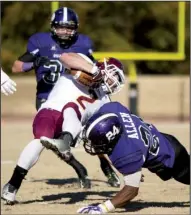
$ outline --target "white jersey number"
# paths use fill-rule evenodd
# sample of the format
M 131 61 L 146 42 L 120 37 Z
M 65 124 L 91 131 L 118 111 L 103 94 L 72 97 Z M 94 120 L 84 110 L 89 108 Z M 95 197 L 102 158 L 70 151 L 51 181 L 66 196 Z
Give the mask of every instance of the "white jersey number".
M 58 60 L 50 60 L 51 64 L 47 66 L 45 65 L 44 64 L 44 68 L 46 68 L 50 70 L 44 74 L 43 77 L 44 82 L 48 84 L 55 84 L 60 76 L 61 71 L 62 73 L 63 68 L 62 63 Z
M 108 140 L 109 141 L 113 140 L 118 133 L 119 135 L 119 129 L 115 126 L 113 126 L 113 130 L 106 133 L 106 136 Z

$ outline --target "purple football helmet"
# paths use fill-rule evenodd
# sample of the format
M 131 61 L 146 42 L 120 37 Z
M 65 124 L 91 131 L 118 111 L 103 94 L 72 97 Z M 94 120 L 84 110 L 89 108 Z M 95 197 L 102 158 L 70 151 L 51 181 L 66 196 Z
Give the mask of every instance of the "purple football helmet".
M 65 44 L 66 43 L 69 41 L 70 41 L 77 35 L 77 31 L 79 24 L 78 16 L 72 9 L 65 7 L 61 8 L 60 8 L 53 13 L 51 19 L 51 31 L 54 38 L 61 43 Z
M 82 138 L 84 142 L 83 146 L 84 146 L 86 152 L 92 155 L 103 154 L 110 154 L 118 141 L 121 135 L 122 131 L 122 126 L 117 115 L 113 113 L 99 113 L 101 112 L 94 114 L 88 121 L 84 128 Z

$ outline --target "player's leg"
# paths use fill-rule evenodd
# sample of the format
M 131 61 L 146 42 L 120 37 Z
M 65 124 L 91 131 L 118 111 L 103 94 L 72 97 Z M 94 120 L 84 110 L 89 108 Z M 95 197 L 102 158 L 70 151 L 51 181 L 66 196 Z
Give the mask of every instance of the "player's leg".
M 21 185 L 23 180 L 30 168 L 34 166 L 38 160 L 42 151 L 44 148 L 41 143 L 39 139 L 41 135 L 46 135 L 49 137 L 53 137 L 54 135 L 54 125 L 52 119 L 49 114 L 42 110 L 42 111 L 37 114 L 34 121 L 33 126 L 33 131 L 35 139 L 30 142 L 24 149 L 20 155 L 17 164 L 9 181 L 3 188 L 2 191 L 2 197 L 5 201 L 6 199 L 7 204 L 14 204 L 17 191 L 18 191 Z
M 104 174 L 107 178 L 108 179 L 108 183 L 113 187 L 119 187 L 120 185 L 120 180 L 119 178 L 111 166 L 109 162 L 105 156 L 103 155 L 98 155 L 98 157 L 100 161 L 100 166 Z
M 73 104 L 71 108 L 68 108 L 64 110 L 63 114 L 63 118 L 64 120 L 62 126 L 62 130 L 63 132 L 59 139 L 53 139 L 45 137 L 41 137 L 41 143 L 48 149 L 50 149 L 69 165 L 72 166 L 78 175 L 79 179 L 80 185 L 83 188 L 90 188 L 91 184 L 90 185 L 90 181 L 87 176 L 88 176 L 86 168 L 75 158 L 70 149 L 70 147 L 72 144 L 75 138 L 80 131 L 81 129 L 81 123 L 79 119 L 78 112 L 77 114 L 75 109 L 75 105 L 76 104 L 72 103 Z
M 190 157 L 187 153 L 183 153 L 182 151 L 181 155 L 182 153 L 181 157 L 182 155 L 181 163 L 180 161 L 175 164 L 177 164 L 175 168 L 174 166 L 175 171 L 174 176 L 173 176 L 175 180 L 184 184 L 189 185 L 190 185 Z
M 169 140 L 171 144 L 174 149 L 175 153 L 175 161 L 173 166 L 172 175 L 175 180 L 184 184 L 190 185 L 190 156 L 185 148 L 174 136 L 167 134 L 165 134 L 165 135 Z
M 10 179 L 7 184 L 3 187 L 2 192 L 2 197 L 5 201 L 6 199 L 7 204 L 14 204 L 17 191 L 18 191 L 21 185 L 23 180 L 27 174 L 29 169 L 37 162 L 40 155 L 44 147 L 40 144 L 40 140 L 38 139 L 34 139 L 26 146 L 20 155 L 16 166 Z
M 190 156 L 184 146 L 176 139 L 173 141 L 176 149 L 175 155 L 176 153 L 175 162 L 173 168 L 173 178 L 179 182 L 180 182 L 184 184 L 190 185 Z
M 63 132 L 63 134 L 59 137 L 62 139 L 56 139 L 48 138 L 43 136 L 40 140 L 43 146 L 44 146 L 48 149 L 52 150 L 60 159 L 64 161 L 69 165 L 73 167 L 77 174 L 79 179 L 79 184 L 81 188 L 90 188 L 91 186 L 90 180 L 88 178 L 88 174 L 86 169 L 74 156 L 71 151 L 69 142 L 73 143 L 73 138 L 71 134 L 68 132 Z
M 87 169 L 76 159 L 70 150 L 69 150 L 65 152 L 67 152 L 67 156 L 65 156 L 64 161 L 65 159 L 66 163 L 73 167 L 77 174 L 79 179 L 79 184 L 81 188 L 89 188 L 91 187 L 91 183 L 88 177 Z M 64 144 L 66 144 L 70 146 L 73 144 L 74 140 L 72 134 L 68 132 L 63 132 L 60 138 L 63 140 Z M 79 124 L 75 124 L 75 128 L 76 128 L 82 125 Z M 63 153 L 64 154 L 65 154 L 64 150 Z

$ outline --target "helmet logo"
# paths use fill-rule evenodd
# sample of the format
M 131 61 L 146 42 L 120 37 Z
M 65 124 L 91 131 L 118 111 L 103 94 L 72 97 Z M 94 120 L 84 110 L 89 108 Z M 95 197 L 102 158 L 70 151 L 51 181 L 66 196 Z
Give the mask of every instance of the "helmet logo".
M 114 124 L 113 129 L 113 130 L 106 133 L 106 136 L 109 142 L 110 141 L 112 140 L 116 138 L 114 137 L 120 133 L 119 127 L 118 129 Z

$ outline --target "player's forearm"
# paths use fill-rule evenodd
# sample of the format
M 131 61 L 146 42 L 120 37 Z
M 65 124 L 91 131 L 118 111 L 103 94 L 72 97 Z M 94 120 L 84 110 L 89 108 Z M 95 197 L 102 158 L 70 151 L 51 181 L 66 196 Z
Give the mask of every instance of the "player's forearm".
M 85 71 L 91 73 L 93 68 L 93 64 L 92 64 L 88 62 L 82 57 L 79 55 L 75 53 L 63 53 L 60 58 L 60 61 L 67 67 L 71 69 L 77 69 L 75 70 Z
M 103 213 L 106 213 L 115 211 L 116 208 L 119 208 L 124 206 L 138 194 L 138 189 L 137 187 L 133 187 L 126 185 L 125 185 L 122 190 L 118 192 L 116 196 L 113 197 L 113 199 L 107 201 L 99 205 L 100 208 L 102 209 Z
M 139 188 L 135 187 L 130 187 L 132 186 L 125 185 L 122 190 L 117 193 L 116 196 L 115 195 L 111 201 L 115 208 L 123 207 L 124 206 L 130 201 L 138 195 L 138 192 Z
M 25 72 L 29 71 L 33 69 L 33 62 L 24 62 L 17 60 L 16 60 L 13 65 L 12 68 L 12 72 L 15 73 Z
M 124 175 L 124 181 L 125 185 L 122 190 L 118 193 L 117 194 L 111 201 L 115 208 L 124 206 L 125 205 L 131 200 L 135 197 L 137 196 L 141 179 L 141 169 L 140 169 L 135 172 L 131 174 Z

